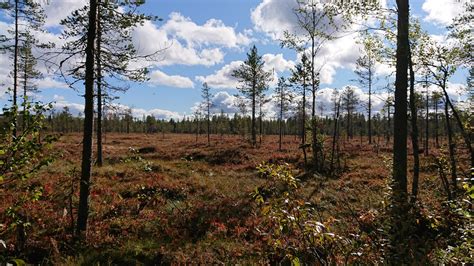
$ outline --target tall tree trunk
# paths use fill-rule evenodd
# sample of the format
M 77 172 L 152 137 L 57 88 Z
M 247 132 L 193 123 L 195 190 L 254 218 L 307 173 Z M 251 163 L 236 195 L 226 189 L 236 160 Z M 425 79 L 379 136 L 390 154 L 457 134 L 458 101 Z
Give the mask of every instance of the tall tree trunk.
M 427 81 L 425 78 L 426 95 L 426 99 L 425 97 L 426 102 L 425 127 L 425 136 L 424 155 L 427 156 L 429 155 L 429 93 Z
M 445 103 L 444 108 L 446 122 L 448 139 L 448 143 L 450 162 L 451 177 L 451 181 L 453 189 L 452 190 L 453 194 L 455 194 L 457 189 L 457 173 L 456 169 L 455 150 L 455 144 L 453 140 L 453 137 L 452 128 L 449 116 L 448 102 L 445 99 Z
M 103 164 L 103 156 L 102 133 L 102 76 L 101 53 L 102 32 L 101 31 L 101 0 L 97 0 L 97 24 L 96 53 L 97 75 L 97 134 L 97 164 L 100 168 Z
M 17 100 L 17 93 L 18 71 L 18 67 L 19 45 L 19 0 L 15 0 L 15 27 L 14 48 L 14 56 L 13 77 L 13 106 L 16 110 L 15 111 L 19 110 L 18 109 Z M 15 139 L 17 135 L 17 117 L 15 116 L 13 120 L 13 130 L 12 134 Z
M 262 104 L 260 101 L 259 106 L 259 145 L 263 144 L 262 143 L 263 129 L 263 121 L 262 108 Z
M 312 110 L 311 117 L 312 143 L 313 159 L 314 167 L 319 170 L 321 170 L 322 161 L 320 162 L 319 154 L 322 153 L 322 148 L 319 144 L 317 138 L 317 125 L 315 113 L 316 107 L 316 93 L 317 89 L 315 73 L 315 59 L 316 53 L 315 49 L 316 27 L 316 11 L 314 6 L 312 4 L 312 21 L 311 44 L 311 75 L 312 97 Z
M 210 120 L 210 105 L 208 101 L 207 108 L 207 134 L 208 146 L 210 146 L 210 133 L 211 129 Z
M 256 84 L 254 84 L 252 91 L 252 119 L 251 123 L 252 145 L 254 148 L 256 145 Z
M 439 138 L 439 127 L 438 110 L 438 100 L 436 100 L 435 105 L 435 136 L 436 148 L 440 149 Z
M 414 163 L 413 168 L 413 176 L 412 191 L 412 195 L 413 203 L 416 201 L 418 192 L 419 176 L 419 167 L 420 163 L 419 158 L 418 130 L 417 119 L 417 113 L 415 91 L 414 87 L 415 79 L 415 74 L 413 69 L 413 65 L 411 52 L 411 48 L 409 48 L 409 62 L 410 84 L 410 94 L 409 101 L 410 105 L 411 121 L 411 137 Z
M 392 120 L 390 116 L 390 103 L 387 108 L 387 145 L 390 141 L 390 137 L 392 130 Z
M 301 147 L 303 151 L 304 159 L 304 163 L 306 167 L 307 163 L 306 144 L 306 83 L 304 80 L 303 85 L 303 95 L 302 114 L 302 123 L 301 142 Z
M 90 0 L 90 9 L 88 21 L 87 42 L 85 52 L 86 52 L 85 75 L 85 98 L 83 142 L 82 161 L 82 167 L 80 185 L 80 189 L 78 215 L 78 219 L 76 231 L 77 235 L 79 235 L 87 229 L 87 222 L 89 210 L 89 204 L 88 200 L 90 191 L 90 187 L 92 152 L 93 122 L 94 96 L 94 59 L 95 47 L 94 47 L 96 32 L 97 4 L 96 0 Z
M 28 66 L 28 57 L 27 53 L 25 53 L 24 64 L 24 71 L 23 76 L 24 74 L 23 87 L 23 108 L 22 123 L 22 127 L 23 131 L 25 130 L 27 125 L 25 124 L 27 123 L 26 118 L 26 114 L 27 94 L 27 86 L 28 74 L 27 70 Z
M 279 124 L 279 151 L 282 151 L 282 128 L 283 110 L 283 92 L 283 88 L 281 88 L 280 93 L 280 107 Z
M 369 144 L 372 144 L 372 118 L 371 120 L 372 103 L 371 99 L 372 93 L 372 72 L 370 67 L 368 78 L 369 76 L 368 85 L 368 98 L 369 96 L 368 103 L 368 130 Z M 370 59 L 369 61 L 371 61 Z
M 449 106 L 452 111 L 462 136 L 466 146 L 470 154 L 471 162 L 471 168 L 473 168 L 474 166 L 474 155 L 470 138 L 469 134 L 468 134 L 464 128 L 464 126 L 460 117 L 456 109 L 452 103 L 446 90 L 446 86 L 447 82 L 444 82 L 444 86 L 442 88 L 445 95 L 446 100 L 449 105 Z
M 391 245 L 393 249 L 389 257 L 389 264 L 401 264 L 408 259 L 408 248 L 406 244 L 409 233 L 406 225 L 407 207 L 407 91 L 408 79 L 407 75 L 408 65 L 409 39 L 409 0 L 397 0 L 398 13 L 397 26 L 396 72 L 395 89 L 395 103 L 394 126 L 398 133 L 394 134 L 393 153 L 393 181 L 392 188 L 393 198 L 391 238 Z
M 332 148 L 330 164 L 330 172 L 333 176 L 334 172 L 334 159 L 336 152 L 336 144 L 338 141 L 338 124 L 339 118 L 340 104 L 336 103 L 335 109 L 336 112 L 334 122 L 334 130 L 333 135 Z M 340 154 L 336 155 L 339 156 L 339 155 Z

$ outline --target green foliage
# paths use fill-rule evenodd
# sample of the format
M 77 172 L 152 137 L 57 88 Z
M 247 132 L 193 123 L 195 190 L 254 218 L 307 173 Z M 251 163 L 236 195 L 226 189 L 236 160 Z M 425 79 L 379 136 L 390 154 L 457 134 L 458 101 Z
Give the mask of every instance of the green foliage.
M 16 120 L 19 115 L 17 107 L 14 106 L 3 110 L 2 127 L 0 130 L 0 181 L 9 182 L 16 180 L 23 180 L 27 179 L 37 172 L 41 167 L 49 165 L 53 161 L 53 157 L 46 152 L 57 138 L 51 135 L 42 136 L 41 132 L 44 126 L 46 112 L 51 109 L 51 105 L 43 105 L 39 103 L 31 103 L 27 102 L 22 113 L 23 121 L 25 121 L 25 127 L 17 136 L 13 136 Z
M 147 172 L 152 172 L 153 170 L 153 164 L 149 161 L 145 160 L 144 158 L 140 156 L 140 154 L 138 150 L 132 147 L 129 147 L 129 152 L 128 156 L 124 159 L 123 160 L 124 163 L 137 162 L 138 164 L 138 169 Z
M 298 265 L 302 263 L 320 263 L 324 264 L 330 261 L 329 249 L 333 245 L 337 238 L 334 234 L 330 232 L 328 225 L 320 221 L 319 215 L 315 208 L 309 203 L 299 198 L 301 194 L 299 182 L 292 174 L 288 165 L 261 164 L 257 168 L 260 176 L 269 180 L 269 185 L 265 188 L 257 188 L 252 195 L 260 208 L 258 215 L 263 218 L 263 224 L 257 229 L 267 240 L 269 245 L 273 251 L 273 255 L 293 264 Z
M 474 262 L 474 214 L 472 208 L 472 201 L 474 198 L 474 185 L 467 183 L 463 184 L 464 195 L 448 203 L 450 221 L 453 227 L 454 227 L 450 236 L 447 248 L 441 248 L 436 251 L 440 264 L 473 264 Z
M 23 105 L 24 110 L 21 114 L 24 122 L 23 130 L 17 135 L 13 135 L 16 130 L 14 122 L 19 115 L 17 107 L 5 108 L 3 111 L 2 126 L 0 130 L 0 186 L 12 183 L 22 190 L 13 205 L 6 208 L 5 213 L 6 223 L 11 231 L 16 230 L 17 234 L 17 246 L 23 249 L 26 239 L 26 229 L 31 226 L 25 206 L 29 203 L 38 201 L 41 197 L 43 193 L 43 189 L 41 185 L 36 183 L 28 185 L 26 181 L 39 171 L 39 169 L 52 163 L 54 157 L 48 151 L 56 137 L 49 135 L 43 136 L 41 135 L 44 125 L 44 113 L 51 109 L 51 105 L 43 105 L 39 103 L 33 103 L 25 102 Z M 25 265 L 20 263 L 16 265 Z

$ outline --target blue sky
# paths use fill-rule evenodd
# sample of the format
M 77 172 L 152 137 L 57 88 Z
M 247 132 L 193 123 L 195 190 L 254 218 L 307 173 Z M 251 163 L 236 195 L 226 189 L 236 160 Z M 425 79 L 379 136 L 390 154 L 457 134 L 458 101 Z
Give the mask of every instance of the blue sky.
M 244 59 L 249 48 L 255 44 L 270 69 L 275 69 L 276 76 L 287 76 L 291 67 L 297 58 L 293 51 L 281 48 L 277 39 L 284 29 L 290 29 L 293 21 L 291 7 L 294 0 L 148 0 L 140 9 L 145 13 L 160 16 L 164 21 L 144 25 L 134 32 L 134 43 L 144 53 L 167 47 L 160 60 L 150 65 L 150 81 L 142 84 L 133 83 L 128 92 L 116 94 L 121 98 L 115 102 L 122 107 L 132 107 L 136 117 L 150 114 L 160 118 L 180 117 L 192 114 L 192 109 L 200 99 L 200 88 L 203 81 L 208 82 L 216 95 L 215 110 L 223 109 L 230 112 L 236 109 L 233 105 L 236 84 L 229 74 Z M 355 43 L 355 35 L 329 44 L 317 59 L 326 63 L 322 71 L 321 103 L 328 99 L 322 94 L 331 93 L 323 88 L 341 88 L 346 85 L 355 85 L 353 72 L 358 53 L 358 49 Z M 446 33 L 445 27 L 463 8 L 456 0 L 418 0 L 410 1 L 413 15 L 419 17 L 425 30 L 432 34 L 441 35 Z M 49 70 L 42 68 L 46 78 L 37 82 L 42 92 L 33 96 L 44 102 L 55 101 L 57 108 L 68 106 L 77 112 L 81 110 L 83 102 L 80 91 L 71 90 Z M 59 20 L 73 10 L 83 5 L 85 0 L 52 0 L 45 7 L 47 17 L 46 24 L 48 33 L 38 37 L 56 40 L 61 29 L 58 25 Z M 9 81 L 8 73 L 11 64 L 7 55 L 0 55 L 0 76 L 7 85 Z M 453 87 L 458 88 L 465 82 L 466 71 L 460 71 L 451 80 Z M 0 16 L 0 33 L 9 27 L 9 21 Z M 389 72 L 381 64 L 379 73 L 381 78 Z M 5 105 L 9 96 L 5 95 L 0 100 L 0 104 Z M 365 97 L 363 88 L 359 88 L 361 98 Z M 387 5 L 393 7 L 395 2 L 387 0 Z M 273 107 L 268 106 L 269 114 Z

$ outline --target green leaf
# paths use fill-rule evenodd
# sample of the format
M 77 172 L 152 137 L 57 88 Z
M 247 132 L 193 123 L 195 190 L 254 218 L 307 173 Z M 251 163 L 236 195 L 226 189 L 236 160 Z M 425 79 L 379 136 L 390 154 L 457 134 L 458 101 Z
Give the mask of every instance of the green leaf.
M 13 259 L 8 262 L 11 263 L 12 263 L 17 266 L 25 266 L 27 265 L 25 261 L 20 259 Z
M 299 266 L 301 265 L 300 261 L 298 257 L 294 257 L 291 261 L 291 265 L 295 266 Z

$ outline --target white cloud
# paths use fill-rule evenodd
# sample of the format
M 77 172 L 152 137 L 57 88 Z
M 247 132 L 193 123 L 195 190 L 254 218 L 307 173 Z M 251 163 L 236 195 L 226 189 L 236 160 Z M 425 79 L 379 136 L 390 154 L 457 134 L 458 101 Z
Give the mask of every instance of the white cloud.
M 158 119 L 163 119 L 168 120 L 172 118 L 175 119 L 182 119 L 183 115 L 177 112 L 161 109 L 156 108 L 148 110 L 141 108 L 135 108 L 123 104 L 115 103 L 109 107 L 104 110 L 110 114 L 125 114 L 128 109 L 131 109 L 133 117 L 140 119 L 149 115 L 154 117 Z M 82 104 L 69 102 L 62 96 L 58 95 L 54 95 L 53 110 L 57 113 L 62 112 L 66 106 L 72 115 L 77 116 L 80 114 L 83 115 L 84 109 L 84 105 Z
M 281 53 L 279 54 L 263 54 L 262 59 L 265 63 L 264 68 L 266 71 L 270 71 L 274 70 L 277 72 L 282 72 L 287 71 L 293 68 L 294 67 L 294 63 L 293 61 L 284 59 L 283 55 Z
M 192 80 L 186 77 L 181 76 L 177 75 L 168 75 L 158 70 L 153 70 L 149 75 L 149 79 L 150 77 L 149 83 L 153 84 L 154 85 L 161 85 L 170 87 L 183 88 L 193 88 L 194 84 Z
M 297 31 L 297 21 L 295 15 L 293 11 L 297 6 L 297 1 L 285 0 L 264 0 L 251 12 L 251 19 L 254 25 L 256 30 L 263 32 L 270 36 L 274 40 L 278 40 L 283 38 L 283 34 L 285 30 L 293 31 Z
M 225 25 L 221 20 L 215 19 L 210 19 L 202 25 L 198 25 L 189 18 L 184 16 L 176 12 L 170 14 L 170 19 L 163 25 L 162 29 L 172 36 L 180 40 L 183 40 L 191 47 L 206 45 L 217 45 L 230 48 L 235 48 L 244 45 L 248 45 L 251 41 L 250 37 L 245 33 L 236 33 L 234 28 Z
M 238 85 L 238 81 L 232 75 L 233 71 L 239 68 L 244 61 L 233 61 L 228 64 L 224 66 L 213 74 L 206 76 L 196 76 L 196 80 L 202 83 L 207 82 L 211 88 L 218 88 L 223 89 L 236 88 Z
M 50 27 L 59 26 L 60 21 L 70 15 L 72 11 L 78 9 L 87 5 L 88 1 L 84 0 L 52 0 L 48 1 L 42 1 L 46 17 L 45 22 L 45 26 Z
M 35 82 L 37 85 L 39 89 L 49 89 L 53 88 L 58 89 L 66 89 L 70 87 L 65 83 L 60 81 L 58 81 L 50 77 L 46 77 L 46 78 L 38 80 Z
M 464 4 L 468 1 L 464 0 L 425 0 L 422 6 L 422 8 L 427 14 L 424 20 L 430 22 L 444 26 L 451 24 L 453 19 L 461 13 L 464 9 Z
M 145 117 L 149 115 L 154 117 L 157 119 L 161 119 L 168 120 L 172 118 L 173 119 L 182 119 L 183 115 L 177 112 L 171 111 L 170 110 L 158 109 L 157 108 L 148 110 L 143 109 L 139 108 L 132 108 L 132 116 L 136 118 L 141 119 L 142 119 L 144 115 Z
M 238 48 L 248 45 L 252 40 L 250 36 L 252 32 L 247 30 L 242 33 L 236 32 L 234 28 L 227 26 L 220 20 L 214 19 L 210 19 L 202 25 L 198 25 L 189 18 L 184 16 L 177 12 L 173 12 L 162 26 L 158 26 L 150 22 L 146 22 L 142 25 L 137 27 L 133 33 L 133 40 L 135 45 L 142 54 L 150 54 L 162 49 L 157 59 L 152 65 L 164 66 L 177 64 L 186 65 L 198 65 L 211 66 L 223 62 L 224 56 L 223 48 Z M 146 62 L 141 63 L 146 64 Z
M 283 39 L 285 30 L 301 36 L 302 32 L 298 25 L 294 10 L 297 6 L 297 1 L 287 0 L 265 0 L 258 5 L 256 9 L 252 11 L 251 17 L 255 27 L 259 31 L 264 32 L 274 40 L 278 40 Z M 354 35 L 351 35 L 328 42 L 324 45 L 316 57 L 315 61 L 316 69 L 320 69 L 320 73 L 321 83 L 326 84 L 331 84 L 338 68 L 353 68 L 359 52 Z
M 211 66 L 216 64 L 222 62 L 224 55 L 222 51 L 218 48 L 209 48 L 197 49 L 183 44 L 178 40 L 173 38 L 173 36 L 169 36 L 167 32 L 161 28 L 150 22 L 145 22 L 143 25 L 136 28 L 133 33 L 133 41 L 135 46 L 140 53 L 144 55 L 155 53 L 157 51 L 162 50 L 155 62 L 140 62 L 145 65 L 150 64 L 163 66 L 176 64 L 187 65 L 198 65 Z
M 207 82 L 211 88 L 228 89 L 237 88 L 239 84 L 238 80 L 232 76 L 233 71 L 239 68 L 244 62 L 242 61 L 232 61 L 213 73 L 207 76 L 196 76 L 196 80 L 202 83 Z M 294 62 L 290 60 L 285 59 L 282 54 L 265 54 L 261 57 L 264 62 L 264 67 L 263 67 L 265 71 L 275 71 L 273 78 L 269 85 L 274 87 L 277 83 L 277 73 L 279 73 L 287 71 L 294 67 Z
M 67 107 L 72 115 L 77 116 L 84 113 L 84 104 L 74 103 L 68 101 L 62 96 L 58 95 L 54 95 L 53 98 L 54 100 L 52 104 L 53 105 L 53 109 L 57 114 L 57 112 L 61 112 L 63 111 L 65 107 Z

